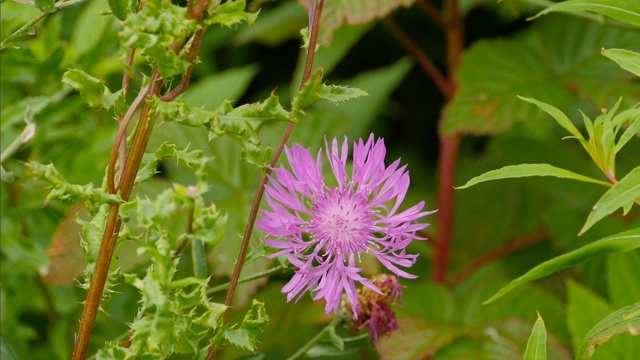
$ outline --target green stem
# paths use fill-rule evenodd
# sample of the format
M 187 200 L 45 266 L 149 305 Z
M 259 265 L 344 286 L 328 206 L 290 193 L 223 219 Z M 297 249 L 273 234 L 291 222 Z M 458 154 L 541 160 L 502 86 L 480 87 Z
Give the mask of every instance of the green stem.
M 307 352 L 322 340 L 333 330 L 341 323 L 343 319 L 339 317 L 336 317 L 324 328 L 314 337 L 310 340 L 297 351 L 286 360 L 294 360 L 302 358 Z
M 239 284 L 247 282 L 264 277 L 267 277 L 287 269 L 287 267 L 283 265 L 278 265 L 278 266 L 268 269 L 264 271 L 253 274 L 246 277 L 240 278 L 237 283 Z M 208 289 L 206 294 L 210 295 L 228 289 L 231 283 L 226 283 Z

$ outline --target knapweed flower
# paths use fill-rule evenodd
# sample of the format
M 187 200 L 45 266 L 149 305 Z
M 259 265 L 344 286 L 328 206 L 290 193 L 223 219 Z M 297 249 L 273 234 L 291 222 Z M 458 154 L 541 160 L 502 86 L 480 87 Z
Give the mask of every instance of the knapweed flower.
M 376 292 L 364 286 L 356 291 L 358 300 L 356 313 L 353 316 L 341 310 L 351 302 L 343 295 L 343 301 L 340 308 L 344 318 L 353 324 L 356 330 L 361 331 L 367 327 L 369 330 L 369 335 L 374 344 L 377 344 L 379 337 L 387 335 L 396 330 L 400 326 L 392 308 L 393 305 L 401 305 L 402 299 L 402 290 L 398 278 L 392 275 L 382 274 L 372 276 L 371 281 L 381 292 Z
M 386 151 L 383 139 L 375 140 L 372 133 L 366 142 L 361 139 L 354 143 L 351 173 L 347 173 L 348 142 L 346 137 L 340 148 L 335 138 L 330 146 L 325 139 L 325 152 L 335 180 L 324 178 L 322 168 L 323 158 L 321 149 L 315 160 L 309 150 L 297 144 L 285 149 L 291 171 L 282 166 L 274 169 L 265 190 L 267 203 L 270 209 L 262 211 L 261 216 L 256 225 L 270 236 L 285 238 L 281 240 L 264 239 L 266 244 L 278 250 L 272 257 L 284 254 L 297 269 L 291 280 L 283 287 L 282 292 L 287 294 L 288 302 L 308 291 L 312 292 L 314 300 L 326 299 L 326 313 L 333 310 L 336 314 L 344 291 L 352 305 L 352 310 L 356 316 L 357 299 L 355 285 L 356 281 L 380 294 L 380 289 L 360 274 L 361 270 L 357 265 L 362 253 L 371 253 L 388 269 L 396 275 L 407 278 L 416 278 L 398 267 L 412 267 L 418 255 L 405 253 L 407 246 L 414 240 L 424 240 L 415 234 L 429 225 L 417 221 L 432 212 L 423 212 L 424 201 L 399 213 L 399 207 L 404 199 L 410 183 L 406 166 L 400 166 L 400 158 L 386 167 L 384 162 Z

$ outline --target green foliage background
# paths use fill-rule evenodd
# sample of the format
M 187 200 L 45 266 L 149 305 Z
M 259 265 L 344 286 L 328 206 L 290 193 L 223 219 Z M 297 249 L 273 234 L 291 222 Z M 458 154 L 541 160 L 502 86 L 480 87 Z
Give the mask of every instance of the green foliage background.
M 362 25 L 341 24 L 331 17 L 321 26 L 337 28 L 318 50 L 315 66 L 322 67 L 326 85 L 341 84 L 364 90 L 369 95 L 338 105 L 325 100 L 304 109 L 304 118 L 296 126 L 289 143 L 298 142 L 317 151 L 326 137 L 363 137 L 372 132 L 386 139 L 389 160 L 402 157 L 412 176 L 408 205 L 426 199 L 428 209 L 436 208 L 438 137 L 456 133 L 468 135 L 462 139 L 455 186 L 489 170 L 520 163 L 546 163 L 606 181 L 577 141 L 561 140 L 566 134 L 548 115 L 516 96 L 536 98 L 563 110 L 584 134 L 580 110 L 592 119 L 622 98 L 621 108 L 627 109 L 640 102 L 640 80 L 600 53 L 601 47 L 640 51 L 640 30 L 623 23 L 553 13 L 530 22 L 525 19 L 542 9 L 535 1 L 459 1 L 466 28 L 466 49 L 455 77 L 459 87 L 449 103 L 392 36 L 384 20 L 363 17 Z M 2 166 L 16 176 L 13 182 L 2 181 L 2 272 L 1 305 L 3 359 L 9 348 L 21 359 L 70 358 L 86 291 L 77 285 L 86 264 L 74 218 L 89 219 L 81 200 L 48 198 L 47 183 L 28 173 L 26 162 L 52 163 L 65 182 L 101 187 L 117 126 L 114 115 L 126 108 L 119 95 L 126 52 L 117 42 L 142 43 L 149 40 L 132 32 L 117 35 L 123 25 L 108 13 L 108 1 L 95 0 L 61 8 L 36 25 L 2 50 L 2 150 L 21 134 L 28 122 L 36 125 L 35 137 Z M 605 255 L 517 289 L 492 304 L 481 305 L 507 283 L 542 262 L 607 236 L 640 226 L 637 205 L 625 217 L 618 213 L 603 219 L 581 237 L 577 235 L 602 191 L 596 185 L 552 178 L 531 178 L 489 183 L 456 192 L 456 219 L 449 272 L 451 279 L 489 253 L 532 234 L 543 234 L 518 250 L 495 258 L 455 284 L 435 284 L 431 279 L 432 248 L 429 242 L 415 242 L 411 250 L 422 254 L 412 271 L 421 278 L 404 282 L 404 301 L 398 314 L 402 328 L 376 347 L 342 328 L 340 335 L 348 339 L 342 358 L 522 359 L 538 310 L 548 335 L 547 350 L 550 359 L 568 359 L 578 352 L 583 338 L 598 321 L 620 308 L 640 302 L 640 251 Z M 288 118 L 259 125 L 243 124 L 235 137 L 217 137 L 215 129 L 181 125 L 175 103 L 168 103 L 154 129 L 148 149 L 160 171 L 133 189 L 139 203 L 131 204 L 132 223 L 140 223 L 134 207 L 170 193 L 187 203 L 184 187 L 200 185 L 196 199 L 227 224 L 223 233 L 201 235 L 211 240 L 205 261 L 212 276 L 208 283 L 190 283 L 203 289 L 226 282 L 232 271 L 260 173 L 258 166 L 268 160 L 266 147 L 276 148 Z M 205 34 L 191 85 L 178 101 L 186 107 L 213 110 L 228 101 L 233 107 L 277 97 L 278 104 L 291 104 L 302 75 L 304 54 L 298 32 L 307 24 L 307 12 L 296 1 L 248 2 L 250 13 L 261 8 L 253 26 L 214 27 Z M 294 352 L 328 322 L 321 305 L 304 296 L 297 304 L 288 304 L 280 290 L 291 275 L 282 273 L 240 286 L 231 323 L 241 323 L 255 298 L 263 303 L 270 321 L 258 342 L 255 358 L 280 359 Z M 116 278 L 95 327 L 90 354 L 94 354 L 108 342 L 123 342 L 140 306 L 146 306 L 133 281 Z M 416 3 L 387 15 L 407 31 L 441 69 L 446 66 L 444 35 Z M 133 230 L 117 245 L 115 265 L 123 273 L 143 277 L 152 255 L 135 253 L 143 238 Z M 7 0 L 2 5 L 2 40 L 42 13 L 42 10 Z M 640 351 L 639 338 L 623 333 L 595 352 L 594 359 L 633 359 Z M 639 165 L 640 143 L 636 135 L 616 157 L 620 178 Z M 72 88 L 71 67 L 96 78 L 96 104 Z M 161 219 L 162 231 L 178 234 L 184 220 L 182 211 L 153 213 L 148 203 L 146 216 Z M 251 258 L 243 274 L 259 273 L 274 264 L 262 256 L 258 233 L 253 236 Z M 243 350 L 228 345 L 219 353 L 220 358 L 252 358 L 249 344 Z M 194 261 L 186 256 L 176 266 L 177 278 L 187 278 Z M 329 340 L 313 349 L 311 355 L 330 356 L 335 352 Z M 179 74 L 185 65 L 170 58 L 164 74 Z M 148 64 L 136 57 L 135 66 L 148 72 Z M 139 89 L 144 78 L 132 78 L 132 89 Z M 158 263 L 171 267 L 171 258 L 158 256 Z M 210 294 L 214 302 L 224 302 L 222 293 Z M 433 217 L 429 235 L 435 235 L 438 225 Z M 380 271 L 374 264 L 366 264 L 370 274 Z M 166 154 L 155 153 L 164 145 Z M 171 358 L 189 358 L 175 353 Z

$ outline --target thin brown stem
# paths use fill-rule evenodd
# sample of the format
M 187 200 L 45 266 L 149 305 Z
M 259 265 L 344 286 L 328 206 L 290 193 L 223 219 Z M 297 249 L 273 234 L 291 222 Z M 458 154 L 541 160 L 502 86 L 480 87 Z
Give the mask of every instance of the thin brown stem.
M 292 132 L 295 123 L 289 123 L 286 128 L 279 144 L 271 159 L 269 168 L 261 175 L 249 216 L 238 257 L 230 281 L 225 301 L 227 308 L 222 318 L 224 323 L 227 321 L 235 292 L 245 260 L 251 236 L 257 217 L 258 209 L 264 194 L 266 184 L 272 168 L 275 166 Z M 319 24 L 324 3 L 324 0 L 317 0 L 314 8 L 310 8 L 310 38 L 307 51 L 305 66 L 301 83 L 300 88 L 304 86 L 308 80 L 311 74 L 319 30 Z M 212 343 L 206 359 L 211 360 L 215 357 L 217 350 L 216 344 Z
M 447 282 L 449 286 L 455 286 L 483 267 L 507 255 L 542 241 L 548 238 L 549 234 L 546 229 L 541 229 L 534 232 L 516 238 L 504 244 L 497 249 L 493 250 L 477 259 L 472 263 L 455 275 L 451 280 Z
M 422 6 L 429 16 L 433 19 L 435 23 L 441 27 L 442 29 L 446 28 L 446 23 L 444 19 L 442 17 L 439 10 L 428 0 L 418 0 L 418 4 Z
M 384 24 L 409 54 L 413 57 L 423 70 L 432 80 L 445 99 L 448 99 L 452 96 L 454 88 L 453 83 L 446 78 L 425 52 L 421 49 L 419 45 L 390 18 L 386 18 L 383 22 Z

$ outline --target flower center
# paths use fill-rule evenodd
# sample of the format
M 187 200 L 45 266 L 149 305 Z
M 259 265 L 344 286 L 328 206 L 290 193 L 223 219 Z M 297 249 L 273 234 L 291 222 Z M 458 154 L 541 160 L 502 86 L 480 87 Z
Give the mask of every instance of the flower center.
M 374 212 L 370 208 L 368 198 L 360 194 L 334 188 L 327 188 L 324 193 L 316 199 L 311 209 L 313 214 L 308 228 L 311 236 L 322 243 L 328 253 L 341 254 L 348 254 L 366 251 L 368 242 L 375 230 L 375 224 L 373 218 Z

